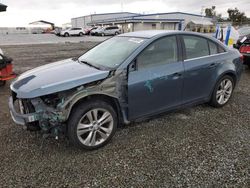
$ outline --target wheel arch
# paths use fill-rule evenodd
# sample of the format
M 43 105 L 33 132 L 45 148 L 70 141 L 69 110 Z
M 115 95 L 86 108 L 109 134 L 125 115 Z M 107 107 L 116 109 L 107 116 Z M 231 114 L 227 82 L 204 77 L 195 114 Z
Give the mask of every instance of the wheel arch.
M 216 86 L 216 85 L 221 78 L 227 75 L 233 78 L 234 82 L 234 89 L 237 82 L 237 77 L 235 72 L 229 70 L 229 71 L 224 72 L 217 77 L 217 79 L 216 79 L 212 89 L 210 92 L 209 98 L 210 100 L 213 93 Z
M 218 77 L 215 83 L 215 84 L 223 77 L 227 75 L 228 76 L 232 77 L 234 82 L 234 88 L 237 82 L 237 76 L 235 72 L 231 71 L 227 71 L 225 72 Z
M 91 95 L 90 95 L 83 97 L 79 99 L 70 107 L 69 112 L 67 118 L 67 120 L 70 116 L 72 112 L 73 113 L 76 108 L 80 105 L 87 101 L 95 100 L 99 100 L 104 101 L 110 104 L 114 109 L 117 114 L 118 120 L 118 125 L 124 124 L 123 123 L 123 118 L 121 110 L 121 107 L 119 102 L 117 98 L 113 97 L 103 94 L 93 94 Z

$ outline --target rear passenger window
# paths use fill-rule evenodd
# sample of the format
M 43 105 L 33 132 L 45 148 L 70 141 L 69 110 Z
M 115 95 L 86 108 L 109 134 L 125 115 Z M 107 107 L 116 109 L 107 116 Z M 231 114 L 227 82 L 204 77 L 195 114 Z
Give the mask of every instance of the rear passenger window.
M 141 54 L 137 57 L 137 62 L 138 68 L 139 70 L 144 68 L 157 66 L 159 65 L 163 65 L 169 63 L 177 62 L 178 60 L 178 53 L 176 37 L 174 36 L 169 36 L 171 37 L 166 37 L 159 39 L 156 41 L 155 41 L 143 50 Z
M 218 45 L 211 41 L 208 41 L 210 51 L 210 55 L 217 54 L 218 54 Z
M 226 52 L 224 48 L 223 47 L 219 45 L 218 47 L 218 51 L 219 53 L 223 53 Z
M 186 59 L 190 59 L 199 57 L 208 56 L 209 54 L 209 49 L 207 40 L 201 37 L 185 35 L 183 36 L 186 52 Z

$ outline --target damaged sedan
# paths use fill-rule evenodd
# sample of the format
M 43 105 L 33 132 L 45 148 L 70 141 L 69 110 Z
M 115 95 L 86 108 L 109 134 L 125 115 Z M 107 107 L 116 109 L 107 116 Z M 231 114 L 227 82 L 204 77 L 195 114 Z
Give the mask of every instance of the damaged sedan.
M 165 112 L 197 104 L 208 103 L 215 107 L 221 107 L 228 103 L 242 72 L 242 63 L 241 56 L 238 51 L 228 48 L 215 39 L 197 33 L 172 31 L 141 31 L 119 35 L 107 40 L 88 51 L 78 58 L 65 60 L 39 67 L 21 74 L 11 85 L 12 95 L 9 100 L 10 113 L 15 123 L 23 126 L 32 131 L 40 131 L 44 134 L 53 136 L 57 138 L 61 134 L 65 134 L 73 145 L 86 149 L 96 149 L 108 143 L 120 125 L 127 124 L 133 121 L 144 119 Z

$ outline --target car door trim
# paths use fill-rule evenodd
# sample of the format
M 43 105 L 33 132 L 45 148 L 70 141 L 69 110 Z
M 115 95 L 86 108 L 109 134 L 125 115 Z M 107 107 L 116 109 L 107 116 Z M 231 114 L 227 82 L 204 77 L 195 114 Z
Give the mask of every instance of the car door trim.
M 221 55 L 226 54 L 229 52 L 224 52 L 222 53 L 221 53 L 209 55 L 199 57 L 187 59 L 184 60 L 184 62 L 188 62 L 189 61 L 201 59 L 209 57 L 211 57 Z

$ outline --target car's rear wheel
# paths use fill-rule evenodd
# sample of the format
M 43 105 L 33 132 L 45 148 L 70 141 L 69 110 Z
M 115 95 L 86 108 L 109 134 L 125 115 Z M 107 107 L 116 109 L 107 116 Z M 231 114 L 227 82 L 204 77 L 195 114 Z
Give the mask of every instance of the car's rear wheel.
M 93 101 L 88 101 L 81 104 L 73 110 L 68 122 L 68 133 L 69 139 L 72 144 L 81 148 L 90 150 L 99 148 L 107 144 L 113 136 L 116 130 L 118 122 L 116 113 L 112 106 L 106 102 L 98 100 Z
M 234 87 L 234 80 L 231 76 L 227 75 L 225 76 L 223 76 L 217 83 L 213 92 L 212 97 L 210 103 L 212 106 L 217 107 L 221 107 L 227 104 L 232 95 Z
M 115 32 L 115 35 L 118 35 L 119 33 L 120 32 Z
M 84 35 L 81 31 L 79 34 L 79 36 L 83 36 Z
M 64 35 L 65 37 L 69 37 L 69 33 L 65 33 Z
M 105 36 L 104 32 L 103 34 L 102 32 L 101 36 Z

